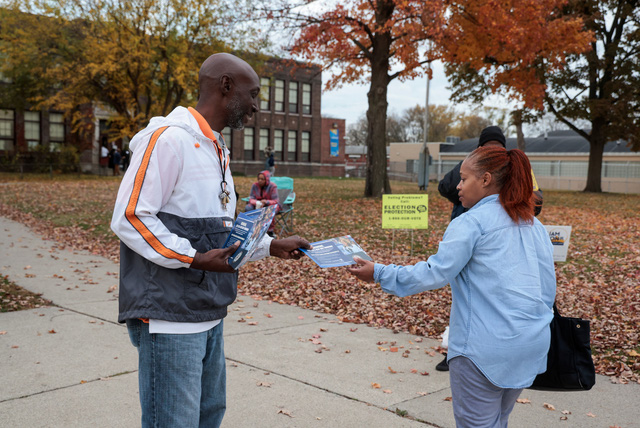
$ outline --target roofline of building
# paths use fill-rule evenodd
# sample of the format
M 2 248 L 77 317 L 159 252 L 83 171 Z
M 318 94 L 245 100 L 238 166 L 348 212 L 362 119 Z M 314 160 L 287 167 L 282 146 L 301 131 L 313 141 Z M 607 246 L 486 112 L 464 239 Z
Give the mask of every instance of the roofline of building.
M 566 156 L 581 156 L 588 157 L 590 152 L 524 152 L 528 156 L 547 156 L 551 157 Z M 640 152 L 628 152 L 624 153 L 614 152 L 604 152 L 602 156 L 619 156 L 623 157 L 636 156 L 640 156 Z M 440 157 L 447 156 L 468 156 L 471 152 L 440 152 Z

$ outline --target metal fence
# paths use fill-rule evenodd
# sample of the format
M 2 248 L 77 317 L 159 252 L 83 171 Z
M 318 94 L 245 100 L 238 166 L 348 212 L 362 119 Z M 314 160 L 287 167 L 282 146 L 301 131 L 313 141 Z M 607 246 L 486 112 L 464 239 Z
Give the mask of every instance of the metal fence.
M 586 185 L 588 162 L 584 161 L 567 161 L 557 160 L 555 161 L 531 161 L 532 167 L 539 185 L 542 189 L 569 190 L 583 190 Z M 640 162 L 620 162 L 604 161 L 602 168 L 602 190 L 608 192 L 640 194 Z M 388 169 L 389 177 L 394 180 L 417 182 L 418 160 L 408 160 L 404 162 L 391 162 Z M 433 161 L 429 170 L 429 176 L 430 180 L 440 181 L 444 175 L 457 165 L 460 161 Z
M 555 177 L 587 177 L 588 163 L 579 161 L 532 161 L 531 164 L 535 175 Z M 602 178 L 613 178 L 640 179 L 640 162 L 616 162 L 604 161 L 602 167 Z

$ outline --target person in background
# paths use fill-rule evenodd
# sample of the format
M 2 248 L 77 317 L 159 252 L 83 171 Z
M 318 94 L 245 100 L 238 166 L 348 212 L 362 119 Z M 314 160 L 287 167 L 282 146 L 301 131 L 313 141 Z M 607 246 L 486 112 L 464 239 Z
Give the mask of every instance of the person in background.
M 106 170 L 109 164 L 109 150 L 107 147 L 107 140 L 106 136 L 102 136 L 102 142 L 99 162 L 102 173 L 100 174 L 107 175 Z
M 108 157 L 108 167 L 112 170 L 112 174 L 110 175 L 114 175 L 114 154 L 115 150 L 116 149 L 112 148 L 109 150 Z
M 265 170 L 269 170 L 269 160 L 270 156 L 273 151 L 273 148 L 270 146 L 266 146 L 264 150 L 265 159 L 264 164 L 264 168 Z
M 275 162 L 274 155 L 273 151 L 271 151 L 267 160 L 268 169 L 271 175 L 271 176 L 275 176 Z
M 130 162 L 130 156 L 131 154 L 127 144 L 123 149 L 122 154 L 122 169 L 125 173 L 129 166 Z
M 468 210 L 462 206 L 459 198 L 457 187 L 460 181 L 460 170 L 463 160 L 450 171 L 446 174 L 440 182 L 438 188 L 439 193 L 453 203 L 451 218 L 453 220 Z M 500 127 L 496 126 L 490 126 L 482 129 L 478 142 L 478 147 L 489 146 L 493 146 L 506 148 L 506 139 Z M 536 216 L 541 212 L 543 197 L 542 189 L 540 191 L 532 169 L 531 173 L 533 182 L 533 191 L 536 197 L 535 201 L 534 215 Z M 447 354 L 448 353 L 444 352 L 444 357 L 442 361 L 436 365 L 436 370 L 441 371 L 448 371 Z M 447 326 L 442 337 L 442 349 L 447 349 L 449 331 Z
M 249 201 L 245 208 L 245 212 L 250 211 L 272 205 L 277 205 L 276 213 L 280 211 L 282 207 L 278 196 L 277 185 L 271 182 L 269 171 L 266 170 L 259 173 L 257 177 L 257 181 L 252 184 Z M 275 217 L 267 232 L 270 236 L 274 236 Z
M 113 164 L 114 166 L 113 171 L 113 175 L 115 176 L 119 176 L 120 174 L 120 166 L 122 159 L 120 152 L 118 148 L 114 148 L 112 156 L 113 156 Z
M 384 265 L 354 257 L 356 264 L 346 269 L 360 280 L 378 283 L 385 292 L 403 297 L 451 284 L 452 301 L 448 358 L 454 417 L 458 427 L 507 427 L 509 416 L 520 393 L 532 384 L 537 374 L 546 371 L 556 286 L 552 245 L 545 227 L 534 217 L 533 186 L 530 163 L 523 152 L 516 149 L 508 151 L 502 147 L 479 147 L 464 160 L 460 170 L 461 179 L 457 187 L 461 204 L 468 211 L 450 222 L 435 254 L 412 266 Z
M 460 180 L 460 171 L 462 161 L 447 173 L 439 183 L 438 190 L 441 195 L 451 201 L 453 205 L 451 216 L 452 220 L 467 210 L 459 202 L 457 187 Z M 490 126 L 482 129 L 478 143 L 478 147 L 487 146 L 501 146 L 506 148 L 506 139 L 500 127 L 496 126 Z M 543 192 L 538 186 L 532 170 L 531 172 L 534 186 L 533 191 L 536 196 L 535 205 L 535 213 L 536 217 L 541 212 L 543 199 Z
M 119 323 L 126 323 L 131 341 L 138 351 L 139 394 L 142 411 L 142 427 L 220 427 L 226 408 L 226 376 L 223 329 L 227 308 L 236 298 L 238 273 L 229 266 L 228 259 L 237 249 L 237 245 L 222 248 L 233 226 L 237 198 L 229 165 L 229 151 L 220 135 L 225 126 L 240 131 L 258 109 L 260 79 L 250 65 L 234 55 L 219 52 L 205 60 L 199 71 L 199 99 L 195 108 L 176 107 L 167 117 L 153 117 L 146 128 L 135 135 L 130 144 L 132 155 L 130 167 L 123 177 L 115 204 L 111 227 L 121 241 L 120 254 Z M 273 256 L 285 259 L 298 259 L 303 255 L 299 248 L 310 248 L 308 241 L 297 236 L 277 240 L 266 235 L 258 244 L 252 260 Z

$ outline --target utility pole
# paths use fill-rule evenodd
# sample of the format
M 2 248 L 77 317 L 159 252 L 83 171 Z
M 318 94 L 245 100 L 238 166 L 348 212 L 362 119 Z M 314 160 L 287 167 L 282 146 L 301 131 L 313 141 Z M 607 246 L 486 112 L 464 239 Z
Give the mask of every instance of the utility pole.
M 430 77 L 431 65 L 429 60 L 428 67 L 426 87 L 426 97 L 425 108 L 424 133 L 423 138 L 425 146 L 428 141 L 429 119 L 429 99 Z
M 425 112 L 423 132 L 423 145 L 420 152 L 418 167 L 418 181 L 419 189 L 423 190 L 427 190 L 429 179 L 429 151 L 427 143 L 428 143 L 429 119 L 429 96 L 430 78 L 431 64 L 429 60 L 427 67 L 427 72 Z

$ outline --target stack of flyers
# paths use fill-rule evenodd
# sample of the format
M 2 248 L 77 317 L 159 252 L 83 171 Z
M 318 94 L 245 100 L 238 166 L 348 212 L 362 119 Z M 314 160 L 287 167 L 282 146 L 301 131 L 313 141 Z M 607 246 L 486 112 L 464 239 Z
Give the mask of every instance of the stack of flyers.
M 240 245 L 233 255 L 229 259 L 229 265 L 237 270 L 248 261 L 255 251 L 257 247 L 257 243 L 261 241 L 271 224 L 276 213 L 277 205 L 271 205 L 264 208 L 239 214 L 229 235 L 224 245 L 225 249 L 240 240 Z
M 339 237 L 311 243 L 312 250 L 300 249 L 313 260 L 319 267 L 323 268 L 343 266 L 355 264 L 353 257 L 357 256 L 365 260 L 373 260 L 366 253 L 354 240 L 350 235 Z

